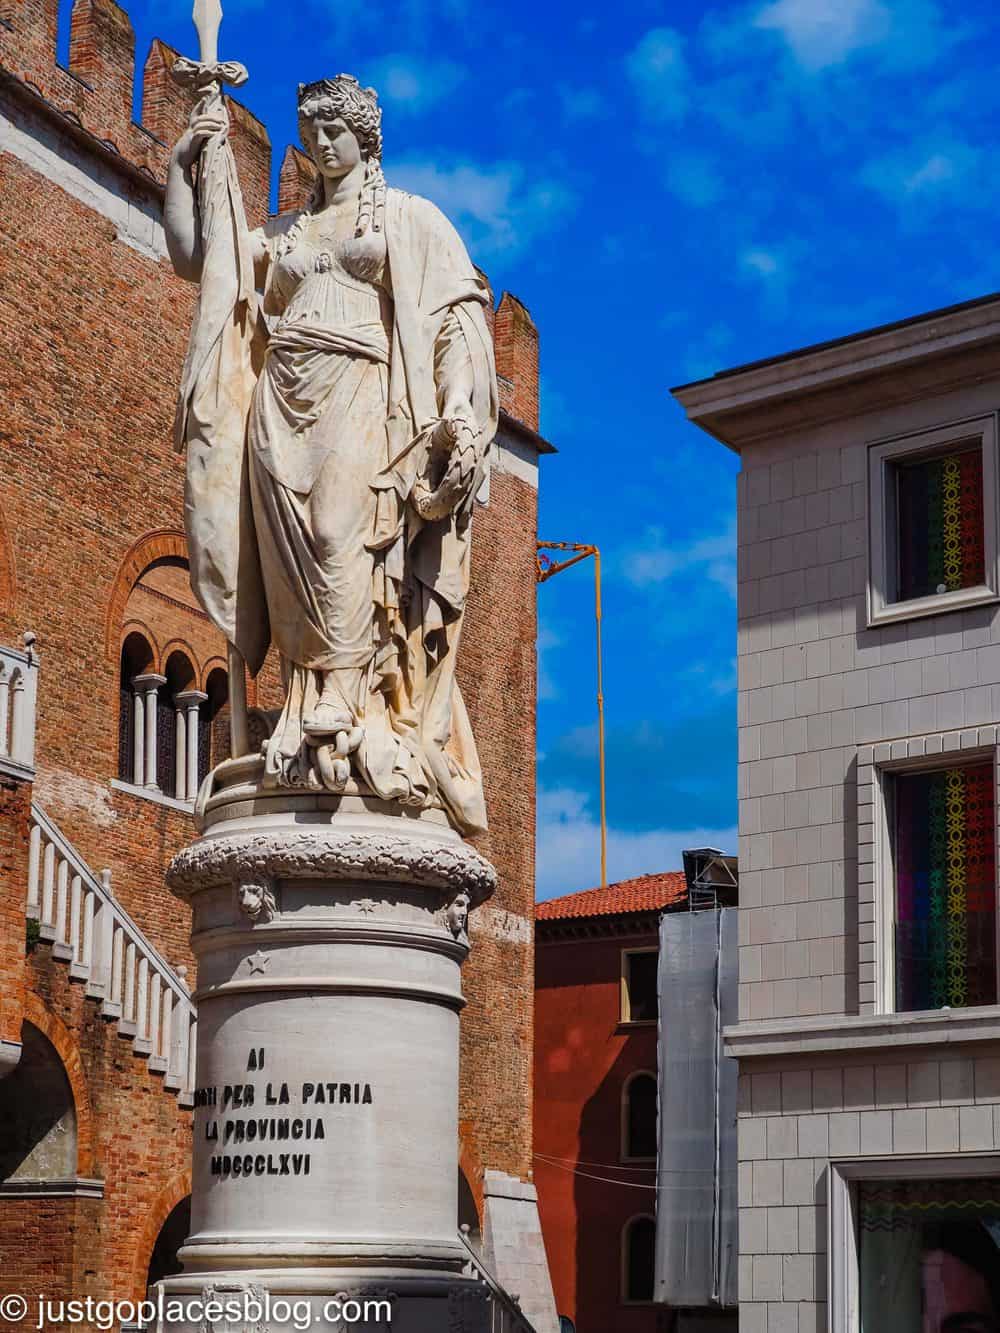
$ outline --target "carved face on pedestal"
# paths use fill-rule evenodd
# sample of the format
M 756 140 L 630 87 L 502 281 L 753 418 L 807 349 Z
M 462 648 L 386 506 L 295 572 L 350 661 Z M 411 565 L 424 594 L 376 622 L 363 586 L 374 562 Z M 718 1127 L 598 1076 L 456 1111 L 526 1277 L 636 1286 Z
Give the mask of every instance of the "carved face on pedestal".
M 255 923 L 259 920 L 270 921 L 276 912 L 276 899 L 273 891 L 268 884 L 261 882 L 242 882 L 237 887 L 237 899 L 240 910 L 250 921 Z
M 456 938 L 460 938 L 467 932 L 469 912 L 471 901 L 470 896 L 464 892 L 460 892 L 453 901 L 447 911 L 447 918 L 449 927 Z

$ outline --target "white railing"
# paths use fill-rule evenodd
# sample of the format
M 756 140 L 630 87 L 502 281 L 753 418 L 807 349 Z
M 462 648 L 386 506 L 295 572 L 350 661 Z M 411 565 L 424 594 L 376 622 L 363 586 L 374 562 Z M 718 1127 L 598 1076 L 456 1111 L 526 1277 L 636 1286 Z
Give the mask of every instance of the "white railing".
M 23 636 L 25 645 L 24 651 L 0 646 L 0 771 L 30 780 L 34 775 L 35 727 L 38 668 L 38 657 L 34 650 L 35 636 L 29 632 Z
M 135 1053 L 148 1057 L 150 1071 L 163 1074 L 165 1088 L 178 1092 L 181 1105 L 192 1105 L 197 1014 L 185 980 L 186 967 L 171 968 L 113 895 L 109 870 L 96 877 L 70 843 L 37 804 L 32 804 L 26 917 L 37 922 L 39 938 L 51 943 L 53 957 L 68 964 L 71 976 L 84 982 L 87 996 L 101 1001 L 102 1015 L 117 1022 L 119 1033 L 132 1041 Z
M 534 1327 L 521 1309 L 516 1296 L 506 1292 L 484 1263 L 481 1256 L 473 1246 L 469 1238 L 469 1226 L 463 1225 L 460 1229 L 460 1236 L 468 1252 L 468 1257 L 464 1270 L 467 1276 L 475 1278 L 485 1290 L 489 1309 L 489 1333 L 535 1333 Z

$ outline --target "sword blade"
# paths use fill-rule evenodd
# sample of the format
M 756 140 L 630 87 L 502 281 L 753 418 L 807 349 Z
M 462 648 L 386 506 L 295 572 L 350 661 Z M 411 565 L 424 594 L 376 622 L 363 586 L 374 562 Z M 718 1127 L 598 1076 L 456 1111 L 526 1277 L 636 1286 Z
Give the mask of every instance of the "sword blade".
M 193 21 L 199 37 L 200 49 L 200 59 L 202 64 L 215 65 L 218 60 L 218 35 L 223 13 L 220 0 L 194 0 Z

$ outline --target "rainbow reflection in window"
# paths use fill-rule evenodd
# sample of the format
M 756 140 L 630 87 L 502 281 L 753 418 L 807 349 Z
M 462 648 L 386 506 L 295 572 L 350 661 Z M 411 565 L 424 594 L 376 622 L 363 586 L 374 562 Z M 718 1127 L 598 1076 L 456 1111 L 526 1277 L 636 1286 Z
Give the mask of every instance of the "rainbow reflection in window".
M 895 465 L 898 532 L 898 570 L 897 601 L 902 601 L 979 586 L 985 582 L 982 449 L 977 447 L 933 458 L 901 461 Z
M 894 849 L 896 897 L 895 955 L 896 1008 L 899 1012 L 997 1003 L 996 950 L 995 809 L 993 767 L 988 763 L 894 776 Z

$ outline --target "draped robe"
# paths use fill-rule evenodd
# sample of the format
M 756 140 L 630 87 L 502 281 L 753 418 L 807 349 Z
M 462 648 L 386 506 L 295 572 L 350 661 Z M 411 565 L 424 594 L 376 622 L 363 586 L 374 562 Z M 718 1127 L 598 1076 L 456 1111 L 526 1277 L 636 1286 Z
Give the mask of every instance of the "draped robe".
M 306 743 L 301 725 L 318 698 L 321 671 L 342 667 L 358 674 L 352 708 L 365 736 L 351 763 L 359 790 L 412 805 L 443 807 L 461 832 L 486 828 L 480 766 L 454 670 L 469 584 L 472 501 L 484 480 L 499 410 L 493 352 L 484 312 L 489 293 L 453 228 L 432 203 L 389 189 L 384 216 L 387 257 L 381 300 L 385 328 L 366 322 L 305 320 L 280 293 L 282 219 L 255 238 L 248 232 L 231 151 L 223 135 L 208 140 L 200 158 L 198 196 L 204 258 L 203 278 L 178 406 L 177 443 L 188 450 L 185 513 L 194 589 L 208 615 L 257 674 L 271 641 L 280 651 L 288 694 L 266 749 L 264 782 L 331 788 L 332 747 Z M 456 378 L 470 387 L 478 463 L 470 484 L 446 517 L 425 522 L 412 504 L 414 487 L 432 466 L 431 436 Z M 265 244 L 268 264 L 266 307 L 278 320 L 270 335 L 253 278 L 254 248 Z M 349 617 L 344 608 L 357 591 L 358 567 L 370 583 L 370 606 Z

